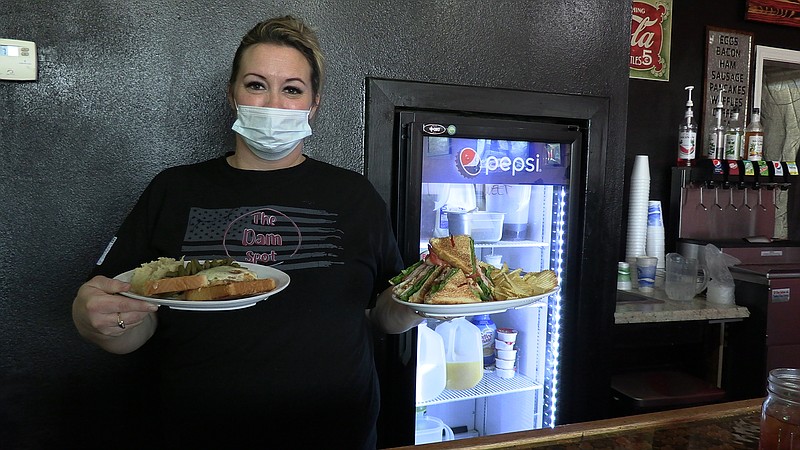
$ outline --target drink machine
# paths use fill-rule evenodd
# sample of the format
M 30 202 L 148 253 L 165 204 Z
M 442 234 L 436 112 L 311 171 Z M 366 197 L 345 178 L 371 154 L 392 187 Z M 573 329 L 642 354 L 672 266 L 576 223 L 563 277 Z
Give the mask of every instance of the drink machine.
M 765 396 L 768 370 L 779 367 L 800 368 L 800 333 L 796 324 L 800 316 L 800 240 L 790 239 L 799 235 L 798 220 L 787 220 L 797 208 L 798 170 L 796 163 L 781 161 L 699 160 L 696 167 L 677 167 L 672 169 L 670 212 L 670 229 L 676 231 L 678 252 L 705 262 L 703 249 L 709 242 L 742 262 L 731 269 L 735 284 L 735 303 L 748 308 L 751 317 L 728 325 L 722 385 L 732 400 Z

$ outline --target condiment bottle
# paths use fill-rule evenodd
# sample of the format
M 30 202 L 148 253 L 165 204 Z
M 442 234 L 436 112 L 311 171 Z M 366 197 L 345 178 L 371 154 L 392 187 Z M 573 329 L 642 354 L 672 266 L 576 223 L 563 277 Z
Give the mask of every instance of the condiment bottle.
M 753 161 L 759 161 L 763 159 L 763 129 L 760 123 L 760 109 L 754 107 L 751 121 L 746 128 L 744 142 L 747 159 Z
M 695 86 L 688 86 L 684 89 L 688 91 L 688 99 L 686 103 L 686 110 L 684 120 L 679 127 L 679 145 L 677 159 L 677 166 L 692 166 L 696 156 L 695 153 L 697 127 L 693 119 L 693 104 L 691 94 Z
M 494 353 L 494 342 L 496 334 L 496 326 L 489 314 L 484 314 L 482 315 L 477 315 L 472 317 L 471 321 L 481 332 L 481 338 L 483 349 L 483 362 L 484 368 L 489 368 L 494 365 L 495 356 Z
M 713 114 L 715 118 L 715 124 L 710 130 L 706 147 L 705 157 L 711 159 L 723 159 L 725 152 L 725 137 L 726 127 L 721 124 L 722 114 L 724 106 L 722 101 L 724 89 L 721 89 L 718 95 L 716 104 L 713 110 Z
M 770 371 L 768 378 L 768 395 L 763 404 L 761 418 L 759 450 L 796 450 L 800 444 L 800 369 L 778 368 Z
M 742 156 L 741 152 L 742 138 L 742 131 L 739 122 L 739 110 L 733 110 L 725 135 L 725 142 L 724 159 L 729 160 L 737 160 Z

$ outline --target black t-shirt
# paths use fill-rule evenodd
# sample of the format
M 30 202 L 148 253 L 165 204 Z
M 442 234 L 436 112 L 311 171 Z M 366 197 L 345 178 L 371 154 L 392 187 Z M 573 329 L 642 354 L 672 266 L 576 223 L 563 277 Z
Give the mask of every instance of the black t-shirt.
M 374 305 L 376 295 L 388 285 L 386 281 L 403 267 L 384 202 L 363 175 L 308 158 L 298 166 L 274 171 L 250 171 L 234 169 L 222 157 L 202 163 L 168 169 L 155 177 L 123 224 L 95 273 L 113 276 L 161 256 L 192 259 L 228 258 L 268 265 L 288 273 L 292 281 L 284 291 L 245 309 L 219 312 L 198 312 L 159 308 L 157 332 L 145 347 L 159 358 L 160 373 L 150 381 L 161 390 L 159 410 L 168 445 L 222 445 L 291 442 L 294 446 L 319 442 L 343 448 L 370 448 L 375 446 L 375 423 L 379 407 L 378 386 L 373 359 L 371 334 L 364 310 Z

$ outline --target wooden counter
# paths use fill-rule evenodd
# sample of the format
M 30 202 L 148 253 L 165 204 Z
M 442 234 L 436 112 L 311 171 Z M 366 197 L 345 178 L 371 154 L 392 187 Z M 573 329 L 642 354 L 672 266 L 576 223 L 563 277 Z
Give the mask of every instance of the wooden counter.
M 406 450 L 417 449 L 460 449 L 477 450 L 500 449 L 525 449 L 544 448 L 556 450 L 597 450 L 604 449 L 627 450 L 650 449 L 654 450 L 707 449 L 758 449 L 760 410 L 763 399 L 747 400 L 647 414 L 559 426 L 552 429 L 544 429 L 415 446 L 399 447 Z

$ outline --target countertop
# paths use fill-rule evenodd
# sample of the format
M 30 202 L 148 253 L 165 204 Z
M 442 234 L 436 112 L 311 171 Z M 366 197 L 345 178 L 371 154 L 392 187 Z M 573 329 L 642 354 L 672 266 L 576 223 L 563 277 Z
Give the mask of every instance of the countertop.
M 749 317 L 749 312 L 747 308 L 733 304 L 722 304 L 709 302 L 702 296 L 696 296 L 692 301 L 677 301 L 669 299 L 662 288 L 655 288 L 653 292 L 646 294 L 636 290 L 628 291 L 618 290 L 616 308 L 614 316 L 615 324 L 667 322 L 704 320 L 705 321 L 730 321 L 739 320 Z
M 416 449 L 445 450 L 459 449 L 476 450 L 513 449 L 517 450 L 539 448 L 555 450 L 636 450 L 642 449 L 663 450 L 702 449 L 758 449 L 760 421 L 760 411 L 763 399 L 732 402 L 603 420 L 558 426 L 552 429 L 542 429 L 416 446 L 400 447 L 407 450 Z

